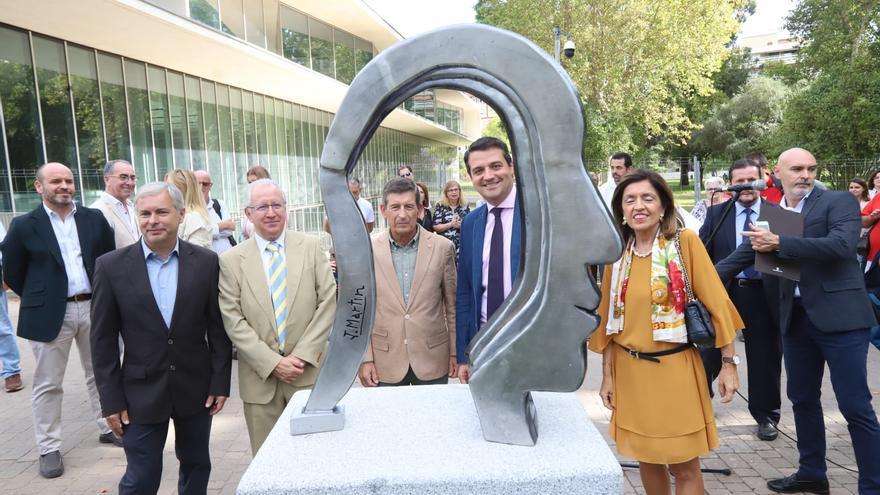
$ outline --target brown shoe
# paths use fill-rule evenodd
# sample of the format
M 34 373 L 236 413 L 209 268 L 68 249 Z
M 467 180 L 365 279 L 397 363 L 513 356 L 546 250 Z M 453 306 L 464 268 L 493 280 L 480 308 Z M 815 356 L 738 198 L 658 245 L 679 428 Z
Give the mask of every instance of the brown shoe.
M 5 378 L 5 389 L 7 393 L 11 393 L 22 390 L 24 387 L 19 373 Z

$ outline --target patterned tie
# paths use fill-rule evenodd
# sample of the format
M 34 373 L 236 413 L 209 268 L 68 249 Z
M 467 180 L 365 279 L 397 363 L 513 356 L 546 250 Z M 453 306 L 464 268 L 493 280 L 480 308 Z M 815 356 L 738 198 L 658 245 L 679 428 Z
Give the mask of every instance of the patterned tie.
M 286 337 L 286 328 L 288 308 L 286 301 L 286 260 L 281 252 L 280 247 L 276 242 L 271 242 L 266 248 L 271 254 L 269 285 L 274 311 L 277 330 L 277 342 L 279 352 L 283 353 L 284 345 Z
M 500 306 L 504 299 L 504 260 L 503 237 L 503 228 L 501 217 L 502 208 L 497 207 L 492 210 L 494 217 L 494 225 L 491 237 L 490 246 L 487 291 L 487 304 L 486 315 L 487 321 Z
M 760 272 L 756 271 L 752 265 L 742 271 L 746 279 L 760 279 L 761 277 Z M 744 226 L 744 231 L 751 231 L 752 216 L 753 210 L 750 208 L 746 208 L 744 211 L 746 215 Z

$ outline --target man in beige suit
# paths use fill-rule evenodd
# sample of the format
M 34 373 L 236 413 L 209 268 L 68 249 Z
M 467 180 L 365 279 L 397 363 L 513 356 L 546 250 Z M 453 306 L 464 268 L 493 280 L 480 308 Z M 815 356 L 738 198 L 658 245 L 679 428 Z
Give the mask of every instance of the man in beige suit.
M 245 215 L 254 225 L 254 236 L 222 254 L 220 258 L 220 307 L 227 333 L 238 350 L 239 368 L 239 387 L 253 455 L 257 452 L 294 393 L 312 386 L 316 379 L 335 312 L 335 282 L 318 239 L 286 230 L 287 216 L 286 200 L 279 186 L 271 179 L 260 179 L 248 185 Z
M 455 314 L 456 273 L 454 244 L 444 237 L 425 230 L 417 224 L 422 208 L 417 186 L 410 178 L 394 178 L 384 187 L 381 211 L 390 229 L 373 240 L 374 261 L 376 269 L 377 306 L 371 344 L 359 373 L 363 386 L 383 386 L 445 384 L 449 378 L 456 375 Z
M 137 177 L 131 164 L 123 160 L 112 160 L 107 162 L 104 168 L 104 176 L 105 190 L 97 200 L 90 205 L 90 207 L 100 210 L 114 231 L 115 245 L 117 249 L 133 244 L 141 237 L 138 230 L 134 206 L 129 198 L 133 194 L 136 184 Z

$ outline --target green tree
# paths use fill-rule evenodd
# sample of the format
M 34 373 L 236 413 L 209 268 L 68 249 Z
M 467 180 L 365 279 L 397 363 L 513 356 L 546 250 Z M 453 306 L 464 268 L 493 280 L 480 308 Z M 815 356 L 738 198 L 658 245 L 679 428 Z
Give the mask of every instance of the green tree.
M 880 126 L 880 0 L 802 0 L 788 17 L 786 28 L 801 41 L 800 62 L 802 74 L 809 80 L 809 84 L 795 93 L 789 101 L 784 114 L 784 121 L 774 140 L 774 152 L 794 145 L 807 148 L 823 159 L 872 157 L 880 154 L 880 140 L 876 131 Z
M 570 33 L 578 46 L 574 59 L 562 61 L 583 96 L 588 130 L 587 149 L 599 157 L 621 149 L 633 151 L 651 147 L 663 140 L 682 144 L 690 134 L 694 126 L 683 103 L 691 98 L 706 96 L 715 91 L 712 77 L 728 55 L 726 45 L 738 29 L 739 21 L 737 16 L 753 3 L 743 0 L 669 0 L 662 2 L 643 0 L 560 0 L 553 2 L 542 0 L 479 0 L 476 6 L 477 21 L 518 32 L 552 53 L 554 25 Z M 593 145 L 594 136 L 601 138 Z
M 702 128 L 694 133 L 692 148 L 700 155 L 706 157 L 729 159 L 739 158 L 754 150 L 766 149 L 773 134 L 782 119 L 786 99 L 790 91 L 785 84 L 775 79 L 764 77 L 757 77 L 747 82 L 741 93 L 718 107 L 703 124 Z

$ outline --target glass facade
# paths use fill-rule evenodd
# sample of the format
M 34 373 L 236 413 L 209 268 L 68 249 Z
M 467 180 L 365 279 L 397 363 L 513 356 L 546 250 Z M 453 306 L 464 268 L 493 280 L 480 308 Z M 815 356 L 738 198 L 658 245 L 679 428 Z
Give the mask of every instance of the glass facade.
M 401 106 L 403 109 L 441 125 L 453 131 L 462 134 L 463 109 L 437 100 L 433 90 L 429 89 L 421 92 L 404 101 Z
M 30 211 L 40 203 L 33 185 L 37 166 L 50 161 L 60 161 L 75 171 L 79 203 L 90 204 L 103 190 L 103 166 L 107 159 L 126 159 L 134 164 L 139 184 L 163 179 L 172 168 L 207 169 L 212 173 L 215 196 L 226 202 L 233 213 L 239 215 L 244 205 L 245 171 L 255 164 L 266 166 L 288 195 L 291 228 L 308 232 L 321 232 L 324 213 L 318 180 L 319 158 L 333 115 L 313 108 L 43 36 L 0 24 L 0 215 L 7 224 L 10 216 Z M 457 162 L 458 148 L 394 130 L 380 127 L 367 147 L 354 173 L 363 181 L 363 196 L 373 201 L 377 214 L 382 185 L 404 165 L 413 166 L 418 180 L 428 184 L 433 202 L 446 179 L 445 168 Z

